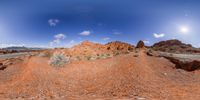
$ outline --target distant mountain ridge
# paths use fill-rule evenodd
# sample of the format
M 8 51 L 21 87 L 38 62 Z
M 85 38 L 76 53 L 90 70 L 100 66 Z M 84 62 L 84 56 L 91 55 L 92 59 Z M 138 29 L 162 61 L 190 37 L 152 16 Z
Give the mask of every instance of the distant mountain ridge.
M 25 52 L 29 52 L 41 50 L 44 50 L 44 48 L 35 48 L 29 47 L 31 48 L 27 47 L 22 46 L 24 47 L 22 47 L 14 46 L 12 47 L 0 48 L 0 54 L 5 54 L 14 53 Z
M 3 50 L 15 50 L 19 51 L 24 50 L 41 50 L 45 48 L 42 48 L 33 47 L 29 47 L 21 46 L 23 47 L 17 46 L 11 46 L 13 47 L 0 48 Z

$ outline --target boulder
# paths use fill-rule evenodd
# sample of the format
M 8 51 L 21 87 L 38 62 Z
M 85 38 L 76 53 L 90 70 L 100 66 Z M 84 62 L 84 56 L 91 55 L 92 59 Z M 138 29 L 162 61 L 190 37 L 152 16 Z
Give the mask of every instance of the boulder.
M 144 42 L 141 40 L 137 43 L 136 49 L 137 48 L 144 48 L 145 46 Z
M 3 63 L 0 63 L 0 70 L 4 70 L 6 67 L 7 66 L 3 65 Z

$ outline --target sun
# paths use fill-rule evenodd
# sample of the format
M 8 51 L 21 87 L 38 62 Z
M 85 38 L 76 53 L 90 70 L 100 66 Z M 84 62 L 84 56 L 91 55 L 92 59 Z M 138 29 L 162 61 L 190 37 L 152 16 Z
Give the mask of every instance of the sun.
M 188 33 L 189 32 L 189 28 L 185 26 L 181 26 L 180 28 L 180 32 L 183 33 Z

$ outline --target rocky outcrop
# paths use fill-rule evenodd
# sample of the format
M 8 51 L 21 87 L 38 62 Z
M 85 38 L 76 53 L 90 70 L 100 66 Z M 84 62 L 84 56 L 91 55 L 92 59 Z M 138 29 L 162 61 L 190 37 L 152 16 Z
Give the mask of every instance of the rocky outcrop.
M 136 49 L 137 48 L 144 48 L 145 46 L 144 42 L 141 40 L 137 43 Z
M 123 53 L 133 51 L 134 47 L 134 46 L 127 43 L 122 42 L 118 41 L 110 42 L 104 45 L 103 44 L 95 43 L 89 41 L 85 41 L 81 43 L 72 47 L 72 48 L 65 49 L 63 50 L 65 54 L 65 55 L 70 56 L 92 56 L 96 55 L 109 54 L 113 54 L 117 52 L 118 53 Z
M 179 54 L 171 53 L 156 51 L 149 49 L 151 50 L 149 50 L 145 53 L 149 56 L 159 57 L 163 57 L 167 59 L 171 62 L 174 63 L 176 68 L 178 69 L 182 69 L 188 71 L 192 71 L 199 70 L 200 68 L 200 55 L 196 54 Z
M 7 66 L 3 65 L 3 63 L 0 63 L 0 70 L 4 70 L 6 67 Z
M 94 43 L 89 41 L 85 41 L 81 43 L 72 47 L 72 48 L 65 49 L 64 51 L 66 55 L 71 56 L 81 56 L 79 55 L 84 56 L 88 56 L 100 54 L 104 52 L 105 52 L 105 48 L 104 45 L 98 43 Z
M 162 42 L 155 43 L 152 47 L 154 50 L 159 51 L 167 52 L 176 53 L 200 53 L 200 49 L 198 49 L 191 46 L 193 45 L 189 44 L 186 44 L 181 42 L 181 41 L 174 39 L 174 40 L 160 41 Z
M 168 59 L 173 63 L 174 63 L 176 68 L 179 69 L 183 69 L 187 71 L 191 71 L 198 70 L 200 69 L 200 61 L 196 60 L 185 60 L 177 58 L 171 57 L 164 57 Z
M 120 51 L 124 52 L 128 51 L 132 51 L 134 48 L 134 46 L 130 44 L 118 41 L 113 41 L 115 42 L 110 42 L 106 44 L 105 45 L 105 49 L 106 47 L 107 51 L 114 51 L 112 52 Z

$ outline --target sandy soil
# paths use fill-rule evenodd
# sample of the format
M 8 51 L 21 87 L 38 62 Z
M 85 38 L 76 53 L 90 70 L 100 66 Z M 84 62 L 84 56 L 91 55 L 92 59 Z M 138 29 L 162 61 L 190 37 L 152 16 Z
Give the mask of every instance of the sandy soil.
M 58 100 L 75 99 L 82 99 L 86 100 L 91 99 L 108 99 L 145 100 L 143 99 L 150 100 L 199 100 L 200 96 L 200 71 L 188 72 L 179 69 L 175 69 L 174 64 L 164 58 L 160 57 L 147 56 L 143 49 L 137 54 L 133 53 L 120 55 L 110 58 L 94 60 L 95 61 L 76 61 L 69 64 L 61 68 L 56 68 L 48 65 L 48 58 L 35 56 L 27 58 L 20 62 L 9 67 L 4 70 L 0 70 L 0 98 L 5 99 L 54 99 Z M 133 55 L 140 55 L 137 57 Z

